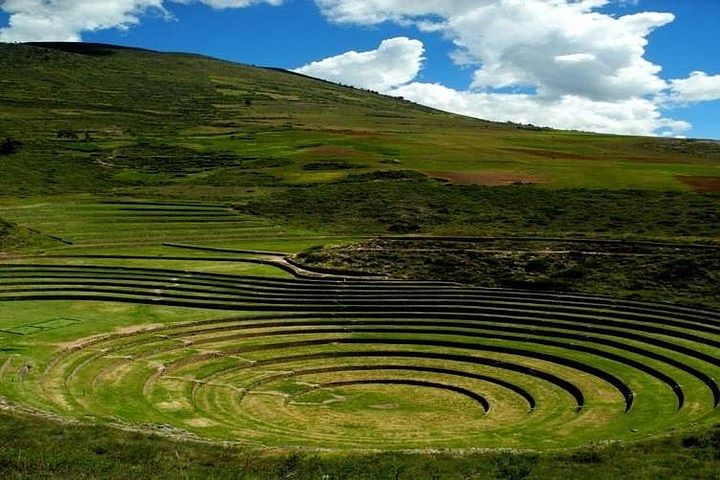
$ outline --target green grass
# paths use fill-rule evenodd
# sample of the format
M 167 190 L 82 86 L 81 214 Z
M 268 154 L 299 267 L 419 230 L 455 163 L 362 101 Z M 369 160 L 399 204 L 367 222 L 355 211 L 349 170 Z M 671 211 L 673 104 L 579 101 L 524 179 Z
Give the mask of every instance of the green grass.
M 0 474 L 9 479 L 44 478 L 77 479 L 159 479 L 163 478 L 265 480 L 289 477 L 307 479 L 326 477 L 351 480 L 420 479 L 426 480 L 439 479 L 457 480 L 475 477 L 503 480 L 516 479 L 581 479 L 618 480 L 630 477 L 641 480 L 660 480 L 680 478 L 714 479 L 720 466 L 717 431 L 700 432 L 680 438 L 670 438 L 634 444 L 611 445 L 552 455 L 501 453 L 471 453 L 461 456 L 441 452 L 421 454 L 385 453 L 328 454 L 301 452 L 284 455 L 260 452 L 250 449 L 175 441 L 158 435 L 130 432 L 112 428 L 79 424 L 64 424 L 42 418 L 2 412 L 0 416 L 0 436 L 14 440 L 0 445 Z
M 270 286 L 263 279 L 170 270 L 147 270 L 67 263 L 62 265 L 3 266 L 0 298 L 22 300 L 25 294 L 42 295 L 33 301 L 4 302 L 2 387 L 8 399 L 68 417 L 87 417 L 126 424 L 167 424 L 201 438 L 242 441 L 259 446 L 335 448 L 481 448 L 560 449 L 606 440 L 638 440 L 717 421 L 712 389 L 718 366 L 712 359 L 718 339 L 716 315 L 706 320 L 706 313 L 664 306 L 621 304 L 605 299 L 548 298 L 530 293 L 476 290 L 446 285 L 411 289 L 376 282 L 368 284 L 344 281 L 322 285 L 278 279 Z M 537 405 L 532 412 L 514 389 L 485 377 L 503 380 L 530 393 Z M 480 394 L 492 408 L 485 414 L 478 404 L 447 385 Z M 303 397 L 313 389 L 336 401 L 325 403 Z M 401 380 L 436 384 L 386 387 L 380 383 Z M 561 380 L 570 381 L 584 396 L 574 400 Z M 49 285 L 62 301 L 41 301 Z M 280 312 L 305 311 L 311 305 L 309 314 L 284 316 Z M 622 388 L 638 397 L 631 404 Z
M 34 248 L 47 248 L 55 243 L 52 239 L 44 236 L 38 232 L 27 228 L 24 228 L 10 222 L 0 219 L 0 251 L 9 251 Z
M 717 471 L 717 444 L 720 319 L 717 312 L 718 251 L 641 244 L 579 245 L 564 239 L 583 238 L 717 244 L 720 239 L 720 195 L 700 191 L 702 177 L 719 177 L 720 148 L 716 142 L 629 137 L 546 130 L 458 117 L 395 99 L 275 70 L 238 65 L 197 56 L 81 44 L 1 45 L 0 139 L 14 139 L 0 157 L 0 394 L 8 410 L 0 415 L 0 474 L 5 478 L 628 478 L 713 478 Z M 314 266 L 367 271 L 423 281 L 416 283 L 291 271 L 283 255 L 302 253 L 297 259 Z M 505 237 L 483 242 L 376 239 L 388 235 Z M 508 240 L 518 236 L 559 237 L 541 241 Z
M 431 180 L 411 178 L 374 182 L 375 175 L 336 183 L 300 188 L 291 188 L 238 205 L 239 210 L 244 213 L 264 215 L 299 226 L 308 226 L 340 233 L 372 232 L 378 234 L 422 233 L 440 235 L 516 235 L 662 238 L 701 238 L 712 239 L 720 237 L 720 197 L 716 194 L 699 195 L 694 193 L 641 190 L 623 190 L 619 191 L 566 189 L 551 190 L 528 186 L 501 187 L 447 186 Z

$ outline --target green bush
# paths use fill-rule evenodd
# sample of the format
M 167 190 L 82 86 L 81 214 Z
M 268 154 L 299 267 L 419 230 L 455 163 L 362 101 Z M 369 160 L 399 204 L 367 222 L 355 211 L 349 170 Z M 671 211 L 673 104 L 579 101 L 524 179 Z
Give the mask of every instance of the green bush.
M 523 480 L 528 478 L 532 473 L 534 467 L 538 460 L 537 456 L 529 455 L 522 455 L 509 454 L 499 457 L 496 461 L 496 478 L 500 480 Z
M 22 146 L 22 142 L 16 139 L 12 138 L 6 138 L 0 145 L 0 155 L 10 155 L 15 153 L 19 151 Z

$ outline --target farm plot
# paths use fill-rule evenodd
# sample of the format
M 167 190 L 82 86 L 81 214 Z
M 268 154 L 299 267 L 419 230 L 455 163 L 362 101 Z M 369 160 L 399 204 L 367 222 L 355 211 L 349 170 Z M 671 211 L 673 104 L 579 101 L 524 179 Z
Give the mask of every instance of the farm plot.
M 98 302 L 180 308 L 184 311 L 218 311 L 216 318 L 180 322 L 77 339 L 21 375 L 15 363 L 3 368 L 0 382 L 15 384 L 16 400 L 59 414 L 133 424 L 165 424 L 204 438 L 247 442 L 260 445 L 329 448 L 561 448 L 608 440 L 639 439 L 718 419 L 720 359 L 720 314 L 712 311 L 591 296 L 462 287 L 454 284 L 337 277 L 276 278 L 155 268 L 101 265 L 3 264 L 0 268 L 0 302 L 15 302 L 20 308 L 33 302 Z
M 191 202 L 162 202 L 113 200 L 102 202 L 89 202 L 75 200 L 25 205 L 16 205 L 0 208 L 1 216 L 59 241 L 58 248 L 131 247 L 146 245 L 157 245 L 163 242 L 181 242 L 190 239 L 196 242 L 207 241 L 239 240 L 256 237 L 266 238 L 278 234 L 278 227 L 261 218 L 239 214 L 222 204 Z

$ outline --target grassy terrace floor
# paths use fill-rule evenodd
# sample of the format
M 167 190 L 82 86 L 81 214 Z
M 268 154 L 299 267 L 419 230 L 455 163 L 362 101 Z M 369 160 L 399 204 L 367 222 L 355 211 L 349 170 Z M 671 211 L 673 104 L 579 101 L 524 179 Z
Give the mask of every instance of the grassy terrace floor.
M 0 267 L 1 354 L 0 385 L 7 400 L 60 416 L 133 426 L 167 425 L 180 436 L 238 442 L 248 446 L 354 449 L 502 448 L 556 450 L 610 440 L 634 441 L 717 423 L 720 389 L 715 379 L 720 377 L 720 314 L 711 310 L 576 294 L 468 287 L 449 282 L 399 280 L 307 272 L 276 251 L 290 252 L 339 239 L 320 235 L 308 238 L 261 217 L 241 214 L 222 203 L 68 199 L 62 202 L 9 201 L 0 214 L 55 242 L 6 257 Z

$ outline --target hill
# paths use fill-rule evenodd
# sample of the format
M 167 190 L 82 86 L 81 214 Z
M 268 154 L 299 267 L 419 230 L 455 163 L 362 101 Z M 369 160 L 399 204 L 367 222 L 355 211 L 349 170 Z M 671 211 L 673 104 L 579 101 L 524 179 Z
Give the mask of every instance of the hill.
M 0 45 L 0 68 L 2 72 L 0 137 L 12 137 L 23 143 L 17 154 L 1 158 L 0 189 L 5 195 L 38 193 L 95 192 L 151 186 L 156 194 L 179 186 L 192 188 L 291 185 L 337 180 L 353 174 L 384 170 L 413 170 L 458 184 L 504 185 L 528 183 L 557 188 L 633 188 L 675 190 L 717 190 L 716 166 L 720 160 L 720 144 L 714 142 L 613 136 L 539 129 L 531 126 L 492 123 L 440 112 L 397 99 L 313 79 L 281 70 L 240 65 L 195 55 L 161 53 L 106 45 L 43 43 Z
M 437 111 L 404 101 L 279 70 L 241 65 L 198 56 L 92 44 L 0 44 L 0 477 L 5 478 L 443 478 L 716 478 L 720 463 L 720 360 L 720 203 L 718 142 L 602 135 L 487 122 Z

